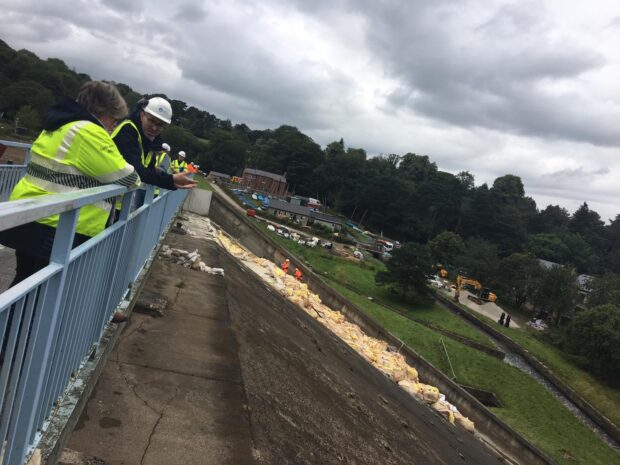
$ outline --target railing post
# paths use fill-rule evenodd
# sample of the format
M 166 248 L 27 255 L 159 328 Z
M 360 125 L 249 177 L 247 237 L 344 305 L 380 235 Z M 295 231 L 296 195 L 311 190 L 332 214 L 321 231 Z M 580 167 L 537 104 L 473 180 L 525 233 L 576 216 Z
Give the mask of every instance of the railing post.
M 58 330 L 57 325 L 60 319 L 62 295 L 76 226 L 79 209 L 75 209 L 61 214 L 54 241 L 50 261 L 62 265 L 61 271 L 50 279 L 48 286 L 46 299 L 41 303 L 37 303 L 26 355 L 20 376 L 21 389 L 19 389 L 14 411 L 20 412 L 19 418 L 15 419 L 15 426 L 7 439 L 8 465 L 19 465 L 23 464 L 28 453 L 28 447 L 38 425 L 35 424 L 42 394 L 44 388 L 43 384 L 49 370 L 48 361 L 52 351 L 52 345 Z
M 131 208 L 133 193 L 129 192 L 123 196 L 121 209 L 117 223 L 121 223 L 121 240 L 120 240 L 114 261 L 113 269 L 116 269 L 120 259 L 124 246 L 127 235 L 128 225 L 128 220 Z M 110 309 L 112 303 L 111 301 L 115 288 L 112 284 L 108 290 L 106 298 L 105 309 Z M 99 329 L 100 337 L 107 323 L 105 319 Z M 124 283 L 125 287 L 126 283 Z
M 143 253 L 144 249 L 148 244 L 145 246 L 144 242 L 138 240 L 143 237 L 148 224 L 149 217 L 152 212 L 152 205 L 154 193 L 154 186 L 150 185 L 147 185 L 143 206 L 149 207 L 146 210 L 140 213 L 140 222 L 136 238 L 137 238 L 132 256 L 132 258 L 134 265 L 130 279 L 132 283 L 135 280 L 139 273 L 145 262 L 145 254 Z

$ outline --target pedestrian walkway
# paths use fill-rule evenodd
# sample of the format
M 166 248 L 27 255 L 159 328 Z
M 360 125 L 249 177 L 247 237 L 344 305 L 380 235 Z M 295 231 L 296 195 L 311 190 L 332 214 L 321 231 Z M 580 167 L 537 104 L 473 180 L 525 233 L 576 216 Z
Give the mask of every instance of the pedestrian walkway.
M 134 312 L 103 372 L 93 395 L 66 447 L 103 461 L 106 465 L 135 464 L 165 465 L 178 464 L 252 464 L 250 431 L 234 333 L 231 328 L 223 277 L 210 275 L 157 260 L 143 292 L 152 299 L 165 298 L 169 302 L 163 317 Z M 214 266 L 218 256 L 213 243 L 169 233 L 166 243 L 173 247 L 195 249 Z

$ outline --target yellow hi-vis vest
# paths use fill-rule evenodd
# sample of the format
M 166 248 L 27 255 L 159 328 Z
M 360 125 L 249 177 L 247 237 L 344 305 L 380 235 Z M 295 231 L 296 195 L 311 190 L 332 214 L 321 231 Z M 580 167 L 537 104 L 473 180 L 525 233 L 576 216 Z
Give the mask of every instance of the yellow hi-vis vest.
M 155 156 L 154 167 L 160 167 L 166 155 L 166 154 L 165 150 L 164 152 L 155 152 Z M 142 155 L 142 164 L 143 166 L 148 168 L 153 156 L 153 151 L 149 151 L 146 155 L 147 156 Z
M 145 154 L 143 149 L 142 138 L 139 130 L 133 121 L 129 119 L 125 119 L 120 123 L 116 126 L 111 135 L 111 138 L 114 139 L 121 129 L 127 125 L 131 126 L 135 131 L 137 135 L 138 139 L 138 143 L 140 148 L 141 161 L 143 166 L 147 168 L 151 158 L 152 152 Z
M 140 149 L 141 162 L 144 167 L 148 168 L 153 156 L 154 152 L 150 151 L 145 154 L 143 148 L 142 142 L 142 138 L 140 132 L 134 122 L 130 119 L 126 119 L 119 124 L 114 130 L 110 136 L 114 139 L 118 133 L 124 126 L 129 125 L 133 127 L 136 132 Z M 155 167 L 159 167 L 163 161 L 165 156 L 165 152 L 155 152 Z
M 178 159 L 171 161 L 171 169 L 173 173 L 186 172 L 187 172 L 187 163 L 184 161 L 180 162 Z
M 13 189 L 10 200 L 16 200 L 79 190 L 109 184 L 117 184 L 131 188 L 140 184 L 140 179 L 134 168 L 125 161 L 106 130 L 93 122 L 82 120 L 65 124 L 55 131 L 43 131 L 31 146 L 31 159 L 26 170 L 26 174 Z M 94 236 L 105 228 L 113 203 L 113 198 L 81 207 L 78 217 L 76 232 L 88 236 Z M 58 224 L 59 215 L 53 215 L 37 221 L 55 228 Z

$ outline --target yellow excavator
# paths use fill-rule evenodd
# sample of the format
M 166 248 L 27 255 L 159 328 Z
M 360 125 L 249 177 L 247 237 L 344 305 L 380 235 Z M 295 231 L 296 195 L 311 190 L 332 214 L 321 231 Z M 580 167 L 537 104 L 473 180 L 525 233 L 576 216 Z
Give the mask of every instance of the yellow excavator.
M 441 263 L 438 263 L 432 266 L 433 270 L 437 270 L 437 274 L 442 278 L 447 278 L 449 273 L 448 272 Z
M 486 302 L 494 302 L 497 300 L 497 296 L 487 288 L 484 288 L 479 281 L 458 274 L 455 284 L 455 293 L 454 298 L 455 302 L 459 302 L 460 292 L 461 286 L 468 285 L 474 289 L 475 293 L 474 295 L 468 295 L 468 298 L 474 302 L 480 305 L 484 304 Z

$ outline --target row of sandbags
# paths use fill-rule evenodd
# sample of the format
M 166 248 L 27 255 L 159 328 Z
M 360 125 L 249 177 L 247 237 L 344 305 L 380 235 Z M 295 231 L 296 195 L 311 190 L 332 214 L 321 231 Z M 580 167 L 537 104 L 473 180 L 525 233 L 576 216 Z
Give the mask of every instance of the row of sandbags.
M 199 254 L 197 250 L 191 252 L 181 249 L 169 247 L 168 245 L 163 245 L 160 250 L 159 255 L 159 259 L 164 260 L 189 268 L 216 275 L 224 275 L 224 270 L 221 268 L 216 268 L 206 265 Z
M 359 326 L 348 321 L 342 313 L 334 310 L 322 303 L 320 297 L 309 290 L 306 284 L 298 281 L 269 260 L 257 257 L 221 233 L 218 240 L 227 251 L 257 271 L 261 277 L 281 294 L 296 304 L 338 336 L 370 363 L 414 397 L 428 404 L 451 423 L 456 424 L 473 433 L 475 429 L 473 422 L 461 414 L 456 407 L 447 401 L 437 388 L 420 382 L 417 370 L 408 364 L 402 354 L 388 346 L 387 342 L 366 335 Z

